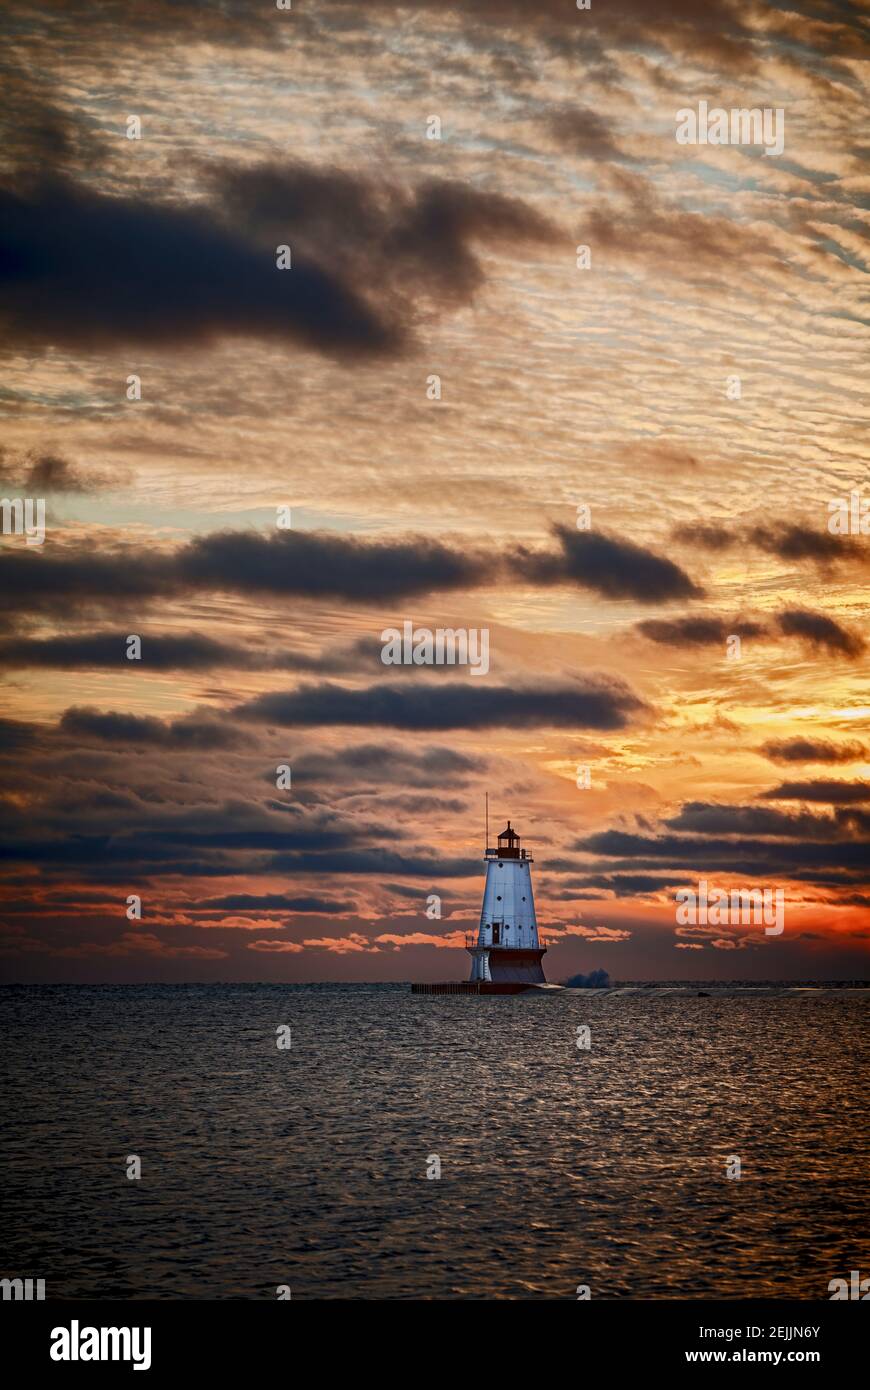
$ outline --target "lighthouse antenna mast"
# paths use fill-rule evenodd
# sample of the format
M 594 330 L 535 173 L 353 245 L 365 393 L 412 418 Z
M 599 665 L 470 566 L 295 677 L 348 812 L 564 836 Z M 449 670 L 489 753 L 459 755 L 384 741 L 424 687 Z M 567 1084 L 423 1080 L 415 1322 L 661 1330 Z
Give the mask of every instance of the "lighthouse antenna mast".
M 488 825 L 488 791 L 485 795 L 485 854 L 489 846 Z

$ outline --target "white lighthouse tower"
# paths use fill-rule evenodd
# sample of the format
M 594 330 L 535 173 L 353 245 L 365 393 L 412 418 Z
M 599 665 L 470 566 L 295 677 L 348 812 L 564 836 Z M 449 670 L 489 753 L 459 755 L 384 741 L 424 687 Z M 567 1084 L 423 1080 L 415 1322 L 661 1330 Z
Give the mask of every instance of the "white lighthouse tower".
M 488 799 L 485 855 L 486 880 L 479 928 L 476 934 L 466 935 L 466 947 L 472 958 L 470 980 L 412 983 L 412 992 L 422 994 L 441 994 L 510 995 L 532 990 L 558 991 L 562 986 L 547 984 L 541 961 L 547 949 L 539 940 L 531 878 L 532 855 L 522 848 L 520 838 L 508 820 L 506 829 L 498 835 L 496 848 L 488 847 Z
M 479 929 L 475 938 L 467 944 L 472 960 L 470 982 L 477 982 L 484 993 L 512 993 L 547 984 L 541 962 L 546 950 L 539 941 L 531 877 L 532 854 L 522 848 L 519 836 L 508 821 L 505 830 L 498 835 L 496 848 L 485 847 L 486 879 Z

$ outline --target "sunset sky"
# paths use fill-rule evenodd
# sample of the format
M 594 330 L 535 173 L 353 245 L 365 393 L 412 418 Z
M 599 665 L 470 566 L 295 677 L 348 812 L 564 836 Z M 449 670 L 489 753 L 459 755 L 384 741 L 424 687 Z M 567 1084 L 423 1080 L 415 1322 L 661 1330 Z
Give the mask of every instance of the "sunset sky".
M 478 926 L 486 791 L 493 836 L 509 817 L 532 852 L 548 979 L 603 967 L 616 979 L 838 979 L 870 975 L 869 535 L 828 530 L 833 499 L 870 499 L 867 441 L 870 3 L 618 0 L 485 0 L 456 4 L 332 0 L 62 3 L 8 0 L 3 21 L 0 222 L 0 478 L 4 498 L 46 498 L 45 544 L 0 535 L 3 855 L 0 956 L 3 979 L 24 981 L 393 980 L 467 978 L 464 932 Z M 382 665 L 381 630 L 404 624 L 490 630 L 490 672 Z M 786 928 L 676 926 L 674 894 L 704 877 L 714 886 L 784 889 Z M 677 144 L 676 112 L 699 104 L 782 109 L 785 147 Z M 442 919 L 426 918 L 427 895 L 442 897 Z M 126 919 L 129 894 L 141 896 L 142 920 Z M 130 634 L 141 636 L 142 661 L 126 659 Z M 292 788 L 275 787 L 281 764 L 292 767 Z

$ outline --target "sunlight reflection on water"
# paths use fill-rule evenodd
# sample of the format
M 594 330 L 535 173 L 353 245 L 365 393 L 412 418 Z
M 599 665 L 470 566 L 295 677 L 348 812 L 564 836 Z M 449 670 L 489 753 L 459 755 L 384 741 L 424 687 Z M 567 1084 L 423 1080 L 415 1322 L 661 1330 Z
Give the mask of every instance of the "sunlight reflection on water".
M 866 1263 L 867 1169 L 866 992 L 690 990 L 567 991 L 542 997 L 414 996 L 403 986 L 219 986 L 11 987 L 0 991 L 6 1055 L 2 1088 L 2 1153 L 7 1211 L 3 1272 L 46 1278 L 48 1297 L 274 1298 L 277 1284 L 290 1284 L 294 1298 L 572 1298 L 578 1283 L 590 1284 L 593 1297 L 827 1297 L 828 1281 Z M 281 1022 L 292 1025 L 292 1049 L 278 1051 L 274 1031 Z M 142 1180 L 125 1178 L 126 1156 L 142 1156 Z M 741 1158 L 743 1178 L 727 1180 L 724 1162 L 733 1153 Z M 591 1051 L 576 1048 L 577 1024 L 592 1027 Z M 438 1154 L 442 1179 L 426 1180 L 427 1159 Z

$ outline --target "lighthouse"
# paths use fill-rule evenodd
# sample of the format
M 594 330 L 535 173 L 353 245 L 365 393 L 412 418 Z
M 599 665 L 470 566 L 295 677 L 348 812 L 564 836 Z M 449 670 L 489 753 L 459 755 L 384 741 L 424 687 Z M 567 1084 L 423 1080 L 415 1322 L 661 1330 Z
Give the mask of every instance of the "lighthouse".
M 539 941 L 531 877 L 532 855 L 522 847 L 520 837 L 508 821 L 505 830 L 498 835 L 496 848 L 485 848 L 486 878 L 479 928 L 475 940 L 467 945 L 472 959 L 470 980 L 494 987 L 485 991 L 511 993 L 527 988 L 547 984 L 541 963 L 545 950 Z
M 532 989 L 550 989 L 541 966 L 546 949 L 539 940 L 531 876 L 532 855 L 522 847 L 520 837 L 508 821 L 505 830 L 498 835 L 496 847 L 485 846 L 486 879 L 478 931 L 466 937 L 466 948 L 471 956 L 471 972 L 469 981 L 412 985 L 413 992 L 427 993 L 517 994 Z

